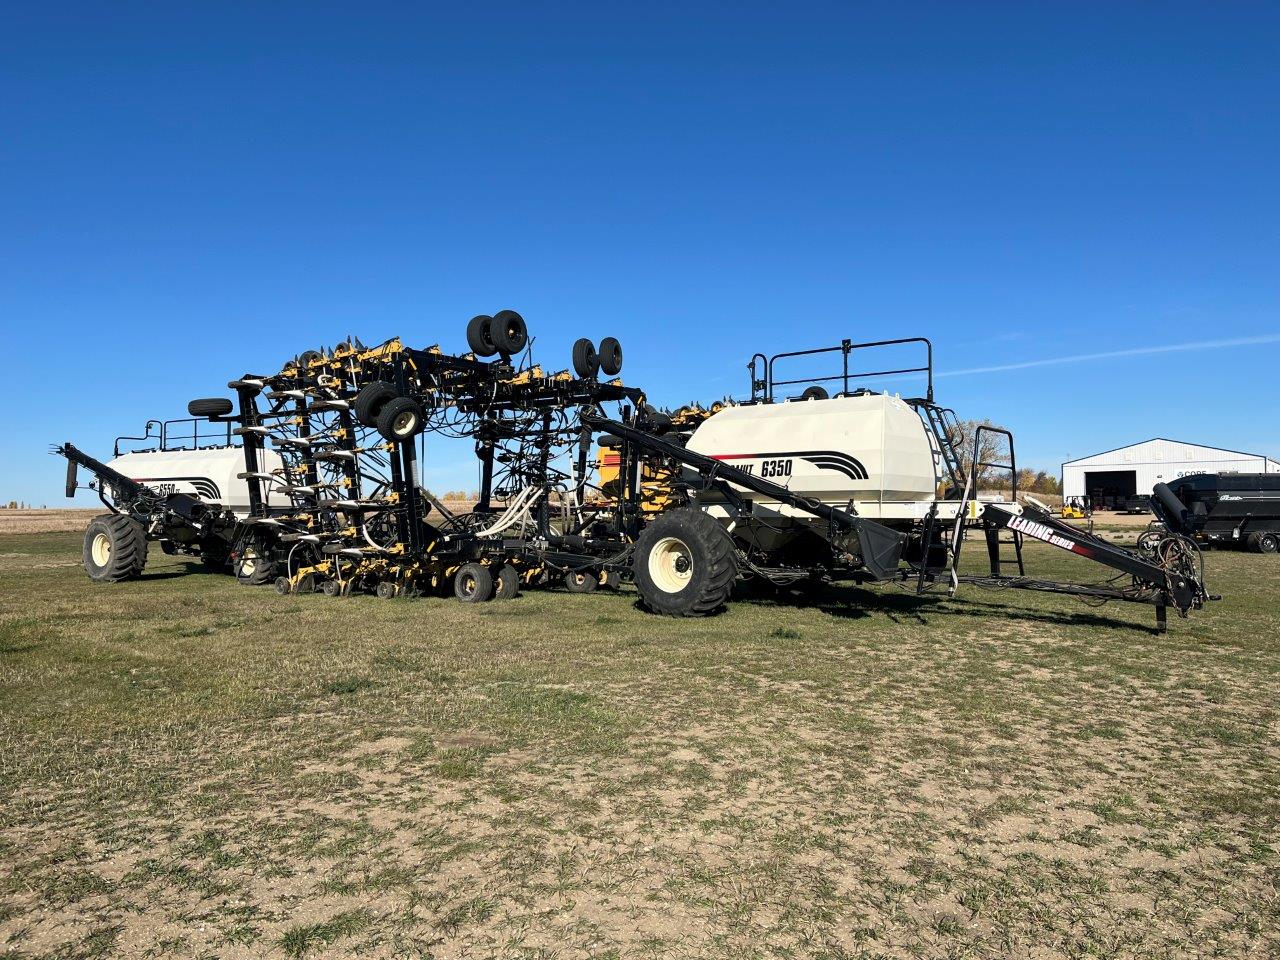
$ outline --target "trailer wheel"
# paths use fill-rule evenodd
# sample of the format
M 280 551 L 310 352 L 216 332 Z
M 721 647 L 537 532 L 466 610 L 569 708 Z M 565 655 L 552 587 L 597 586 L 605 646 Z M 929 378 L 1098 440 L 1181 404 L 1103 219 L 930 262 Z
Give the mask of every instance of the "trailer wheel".
M 621 579 L 619 572 L 615 570 L 608 570 L 601 576 L 599 584 L 601 588 L 612 591 L 616 591 L 620 589 Z
M 600 359 L 593 343 L 589 338 L 580 338 L 574 344 L 572 351 L 572 361 L 575 372 L 583 379 L 589 379 L 597 375 L 600 367 Z
M 237 579 L 242 585 L 251 586 L 259 586 L 274 582 L 276 575 L 276 565 L 267 558 L 258 546 L 251 544 L 244 547 L 237 560 L 235 565 Z
M 633 569 L 636 583 L 646 606 L 654 612 L 672 616 L 705 616 L 722 607 L 728 598 L 737 574 L 737 567 L 732 541 L 718 522 L 696 507 L 685 507 L 665 513 L 643 531 L 637 542 Z
M 387 403 L 398 396 L 398 392 L 394 386 L 384 381 L 375 381 L 363 387 L 352 402 L 352 411 L 357 421 L 367 427 L 375 427 L 378 415 Z
M 148 547 L 143 527 L 136 521 L 121 514 L 106 514 L 93 519 L 86 530 L 83 551 L 83 563 L 89 578 L 96 582 L 117 582 L 137 577 L 145 567 Z
M 494 582 L 495 591 L 494 598 L 498 600 L 507 600 L 515 598 L 519 594 L 520 580 L 519 572 L 510 564 L 505 564 L 498 570 L 498 575 Z
M 623 362 L 623 354 L 620 342 L 615 337 L 606 337 L 600 343 L 598 352 L 601 371 L 609 376 L 615 376 L 620 372 Z
M 490 600 L 494 594 L 494 586 L 492 574 L 487 567 L 479 563 L 472 562 L 463 565 L 457 572 L 454 579 L 454 589 L 456 597 L 464 602 L 481 603 Z
M 398 442 L 407 442 L 423 430 L 424 416 L 421 405 L 415 400 L 409 397 L 397 397 L 386 402 L 377 416 L 376 426 L 379 433 L 388 440 Z
M 467 331 L 467 339 L 469 347 L 476 357 L 489 357 L 498 352 L 498 346 L 493 342 L 492 331 L 493 318 L 488 315 L 479 315 L 474 317 L 469 321 Z
M 1257 551 L 1261 553 L 1272 554 L 1277 553 L 1280 549 L 1280 539 L 1275 532 L 1265 531 L 1257 533 Z
M 829 398 L 828 391 L 820 385 L 815 385 L 807 388 L 801 395 L 801 401 L 818 400 L 824 400 Z
M 520 314 L 512 310 L 503 310 L 495 314 L 490 324 L 490 339 L 500 353 L 510 356 L 521 352 L 527 344 L 528 340 L 527 326 Z
M 599 584 L 599 575 L 594 571 L 587 570 L 585 571 L 571 571 L 566 573 L 564 577 L 564 585 L 569 592 L 583 594 L 595 592 Z

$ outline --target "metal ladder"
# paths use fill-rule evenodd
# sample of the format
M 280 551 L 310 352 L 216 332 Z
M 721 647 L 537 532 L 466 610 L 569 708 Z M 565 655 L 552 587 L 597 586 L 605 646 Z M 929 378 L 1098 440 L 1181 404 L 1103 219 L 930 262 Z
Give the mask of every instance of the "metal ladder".
M 917 410 L 925 420 L 933 434 L 935 451 L 946 471 L 950 484 L 948 499 L 952 499 L 967 486 L 967 479 L 957 444 L 962 435 L 957 416 L 951 409 L 938 406 L 929 402 L 918 402 Z

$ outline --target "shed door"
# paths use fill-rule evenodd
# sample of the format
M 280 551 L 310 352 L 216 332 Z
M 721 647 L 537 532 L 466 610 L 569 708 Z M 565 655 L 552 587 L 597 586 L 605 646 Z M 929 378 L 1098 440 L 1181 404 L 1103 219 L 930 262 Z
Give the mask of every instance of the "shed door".
M 1094 506 L 1103 509 L 1112 509 L 1121 505 L 1124 499 L 1136 495 L 1136 470 L 1085 471 L 1085 490 L 1092 499 Z

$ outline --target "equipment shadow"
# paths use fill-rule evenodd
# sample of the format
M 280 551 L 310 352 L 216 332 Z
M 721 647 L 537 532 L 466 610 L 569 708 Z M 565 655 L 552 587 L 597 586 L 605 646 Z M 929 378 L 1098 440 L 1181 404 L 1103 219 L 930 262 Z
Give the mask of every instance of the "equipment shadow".
M 1082 626 L 1152 633 L 1155 629 L 1134 622 L 1087 612 L 1048 611 L 964 597 L 952 599 L 944 595 L 878 591 L 859 586 L 829 584 L 774 597 L 760 596 L 735 597 L 732 602 L 747 604 L 761 608 L 794 608 L 816 610 L 834 618 L 856 620 L 875 615 L 883 616 L 895 623 L 912 622 L 927 626 L 933 618 L 972 618 L 999 619 L 1056 626 Z

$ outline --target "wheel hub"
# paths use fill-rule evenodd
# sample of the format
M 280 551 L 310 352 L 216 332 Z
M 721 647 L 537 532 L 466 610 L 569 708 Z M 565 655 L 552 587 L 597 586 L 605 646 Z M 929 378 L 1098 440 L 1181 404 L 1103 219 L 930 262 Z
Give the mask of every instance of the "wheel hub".
M 688 585 L 692 577 L 693 569 L 692 553 L 686 543 L 675 537 L 664 537 L 656 543 L 650 553 L 648 563 L 648 571 L 651 579 L 658 588 L 669 593 L 678 593 Z

